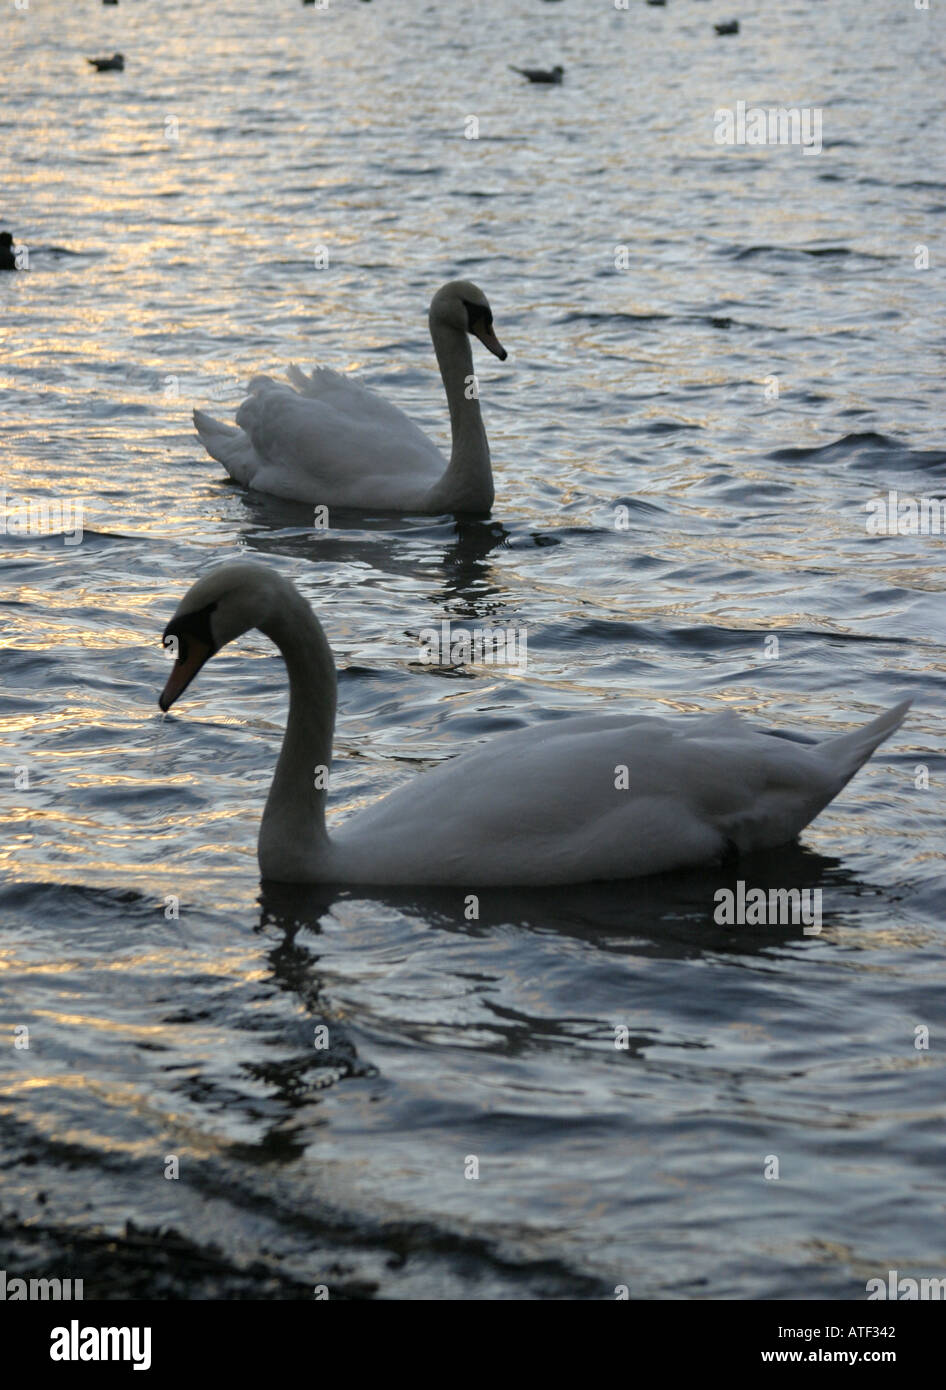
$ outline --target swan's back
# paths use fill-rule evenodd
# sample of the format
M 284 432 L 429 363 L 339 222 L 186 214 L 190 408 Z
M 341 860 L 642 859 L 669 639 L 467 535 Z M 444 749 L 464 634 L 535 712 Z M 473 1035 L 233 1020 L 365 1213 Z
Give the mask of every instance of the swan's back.
M 399 447 L 411 447 L 419 453 L 433 458 L 441 472 L 445 465 L 444 459 L 429 439 L 401 409 L 351 375 L 342 374 L 328 368 L 315 368 L 308 376 L 293 364 L 289 371 L 290 381 L 299 395 L 327 407 L 348 421 L 368 425 L 387 442 L 379 454 L 383 466 L 393 472 L 397 470 L 397 460 L 392 458 L 392 440 L 396 440 Z M 256 389 L 251 381 L 250 390 Z
M 221 462 L 236 481 L 260 491 L 305 502 L 343 507 L 398 508 L 422 505 L 430 489 L 442 475 L 447 463 L 435 446 L 402 411 L 365 386 L 327 368 L 316 369 L 308 376 L 297 368 L 290 369 L 291 386 L 260 375 L 249 383 L 249 394 L 237 412 L 235 430 L 198 411 L 194 421 L 207 451 Z
M 340 878 L 393 883 L 438 883 L 464 886 L 549 884 L 633 877 L 710 863 L 731 848 L 744 852 L 786 844 L 837 794 L 878 743 L 897 727 L 907 709 L 904 704 L 853 735 L 819 744 L 802 744 L 758 731 L 731 714 L 678 720 L 617 715 L 569 718 L 505 735 L 467 756 L 418 777 L 334 831 L 333 868 Z

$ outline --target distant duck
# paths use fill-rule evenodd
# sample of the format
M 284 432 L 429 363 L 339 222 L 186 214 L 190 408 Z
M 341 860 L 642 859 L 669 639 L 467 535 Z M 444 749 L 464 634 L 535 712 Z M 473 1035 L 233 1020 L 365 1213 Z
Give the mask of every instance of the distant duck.
M 102 0 L 103 5 L 117 5 L 119 2 L 119 0 Z
M 726 22 L 716 23 L 714 26 L 716 33 L 721 36 L 738 34 L 740 29 L 739 20 L 735 20 Z
M 666 5 L 666 0 L 646 0 L 646 3 L 653 6 L 662 6 Z
M 0 236 L 0 270 L 18 270 L 14 248 L 13 237 L 9 231 L 1 231 Z
M 557 64 L 550 69 L 523 69 L 510 64 L 512 70 L 527 78 L 531 83 L 548 84 L 562 84 L 564 71 L 562 66 Z
M 123 55 L 119 53 L 114 53 L 111 58 L 93 58 L 87 59 L 88 63 L 96 68 L 98 72 L 111 71 L 123 71 L 124 67 L 124 59 Z

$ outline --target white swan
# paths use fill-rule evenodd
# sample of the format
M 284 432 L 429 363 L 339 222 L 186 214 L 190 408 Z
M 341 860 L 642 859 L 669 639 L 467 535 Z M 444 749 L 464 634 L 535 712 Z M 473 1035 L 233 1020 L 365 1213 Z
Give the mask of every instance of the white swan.
M 314 505 L 432 514 L 489 512 L 494 496 L 489 449 L 476 392 L 468 333 L 476 336 L 501 361 L 508 355 L 493 331 L 492 313 L 484 293 L 468 280 L 446 283 L 434 296 L 429 310 L 429 327 L 448 400 L 453 448 L 448 462 L 437 447 L 401 410 L 349 377 L 321 367 L 307 376 L 293 365 L 288 373 L 294 386 L 282 385 L 263 375 L 250 380 L 250 395 L 237 411 L 237 428 L 223 424 L 195 409 L 194 423 L 208 453 L 223 464 L 233 480 L 258 491 Z
M 282 881 L 476 887 L 545 885 L 628 878 L 713 863 L 728 853 L 786 845 L 836 796 L 873 751 L 900 726 L 910 702 L 904 701 L 862 728 L 819 744 L 802 744 L 756 730 L 732 714 L 667 720 L 620 713 L 572 717 L 505 734 L 472 752 L 420 775 L 327 833 L 325 777 L 331 762 L 336 699 L 336 670 L 327 640 L 308 603 L 286 579 L 259 565 L 237 563 L 220 566 L 191 587 L 164 632 L 165 645 L 176 641 L 178 656 L 158 704 L 166 712 L 213 653 L 248 630 L 258 628 L 273 640 L 285 658 L 291 690 L 287 729 L 260 827 L 258 854 L 263 878 Z M 617 790 L 619 767 L 629 768 L 629 789 Z

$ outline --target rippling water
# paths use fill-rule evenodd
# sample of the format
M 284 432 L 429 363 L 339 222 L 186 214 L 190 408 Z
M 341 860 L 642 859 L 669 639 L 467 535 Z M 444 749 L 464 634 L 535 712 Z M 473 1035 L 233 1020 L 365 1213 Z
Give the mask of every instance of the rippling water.
M 29 250 L 29 273 L 0 276 L 2 485 L 11 497 L 84 503 L 84 537 L 0 535 L 4 566 L 2 1020 L 29 1028 L 30 1049 L 8 1048 L 0 1077 L 0 1253 L 9 1271 L 87 1275 L 87 1296 L 376 1294 L 415 1297 L 645 1297 L 861 1297 L 870 1276 L 946 1272 L 943 1151 L 943 537 L 867 535 L 865 504 L 881 495 L 944 497 L 942 418 L 943 12 L 873 0 L 609 5 L 605 0 L 330 3 L 126 0 L 117 8 L 33 0 L 0 9 L 5 92 L 0 218 Z M 158 636 L 182 593 L 209 563 L 252 556 L 293 578 L 318 611 L 341 668 L 333 800 L 349 810 L 481 739 L 564 711 L 722 709 L 814 736 L 851 728 L 908 693 L 917 701 L 906 726 L 792 849 L 751 864 L 752 883 L 822 888 L 825 930 L 724 928 L 712 921 L 718 873 L 551 893 L 482 893 L 480 920 L 466 921 L 462 893 L 260 891 L 254 839 L 288 704 L 282 661 L 257 632 L 216 659 L 169 720 L 155 706 L 167 672 Z M 309 508 L 240 493 L 202 451 L 189 419 L 194 404 L 229 419 L 250 374 L 296 362 L 355 369 L 443 439 L 446 412 L 426 330 L 426 303 L 440 281 L 463 274 L 488 292 L 509 362 L 476 356 L 498 490 L 491 522 L 339 515 L 320 531 Z M 445 619 L 527 628 L 528 671 L 426 668 L 417 661 L 417 631 Z M 822 107 L 824 153 L 716 146 L 713 111 L 738 102 Z M 531 88 L 506 63 L 565 64 L 562 88 Z M 85 56 L 124 52 L 126 72 L 96 76 Z M 737 12 L 743 33 L 720 41 L 711 26 Z

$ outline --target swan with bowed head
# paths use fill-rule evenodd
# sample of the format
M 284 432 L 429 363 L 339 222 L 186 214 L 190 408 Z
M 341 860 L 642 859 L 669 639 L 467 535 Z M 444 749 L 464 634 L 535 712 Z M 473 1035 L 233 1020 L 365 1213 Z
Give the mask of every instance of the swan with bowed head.
M 263 375 L 251 379 L 248 397 L 237 411 L 235 427 L 224 424 L 195 409 L 194 423 L 208 453 L 222 463 L 232 479 L 249 488 L 287 499 L 323 506 L 429 514 L 489 512 L 495 498 L 490 453 L 475 386 L 469 334 L 475 336 L 501 361 L 508 355 L 494 333 L 492 312 L 484 293 L 470 281 L 460 280 L 447 283 L 434 295 L 429 312 L 429 327 L 449 406 L 452 446 L 449 462 L 434 443 L 400 409 L 350 377 L 321 367 L 307 375 L 291 365 L 288 386 Z
M 881 743 L 898 729 L 911 702 L 904 701 L 858 729 L 819 743 L 800 743 L 756 729 L 731 713 L 668 719 L 616 712 L 556 719 L 500 735 L 467 754 L 422 773 L 332 830 L 326 828 L 326 776 L 331 763 L 336 704 L 336 671 L 328 641 L 309 604 L 289 581 L 267 567 L 228 562 L 199 579 L 184 596 L 163 636 L 177 658 L 158 704 L 167 712 L 212 655 L 254 627 L 274 641 L 285 659 L 290 689 L 288 721 L 259 833 L 258 856 L 263 878 L 284 882 L 465 887 L 538 886 L 621 879 L 715 864 L 730 854 L 787 845 L 836 796 Z M 628 769 L 627 785 L 615 772 L 623 766 Z

